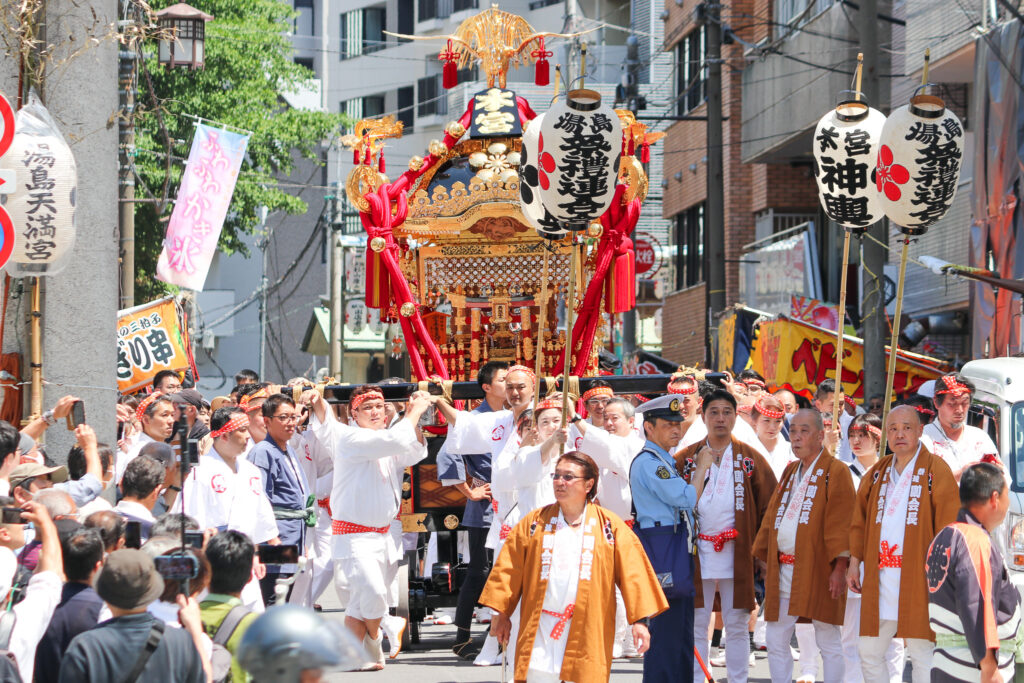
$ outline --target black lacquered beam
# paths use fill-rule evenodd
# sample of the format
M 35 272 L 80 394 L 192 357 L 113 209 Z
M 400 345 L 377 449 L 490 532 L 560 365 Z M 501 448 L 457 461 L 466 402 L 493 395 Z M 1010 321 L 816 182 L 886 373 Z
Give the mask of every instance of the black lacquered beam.
M 587 377 L 578 378 L 581 393 L 587 391 L 598 379 L 608 383 L 616 394 L 647 393 L 664 393 L 671 375 L 665 374 L 645 375 Z M 419 389 L 419 384 L 410 382 L 382 385 L 376 385 L 387 401 L 399 401 L 404 400 L 415 391 Z M 484 394 L 477 382 L 473 381 L 453 382 L 451 392 L 453 400 L 483 399 Z M 324 389 L 330 403 L 344 403 L 348 401 L 353 390 L 361 385 L 329 385 Z M 427 388 L 430 394 L 443 395 L 440 383 L 430 382 Z M 557 390 L 562 388 L 562 379 L 555 380 Z M 542 393 L 547 393 L 545 387 L 542 383 Z

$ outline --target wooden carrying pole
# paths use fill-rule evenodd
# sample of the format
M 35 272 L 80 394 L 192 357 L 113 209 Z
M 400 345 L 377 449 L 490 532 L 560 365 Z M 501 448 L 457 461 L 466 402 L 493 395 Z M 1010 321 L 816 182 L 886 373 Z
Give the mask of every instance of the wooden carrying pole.
M 844 352 L 845 307 L 847 290 L 849 256 L 851 237 L 851 232 L 844 228 L 843 254 L 841 264 L 841 283 L 837 309 L 838 319 L 836 341 L 836 352 L 835 391 L 832 415 L 832 429 L 840 428 L 839 418 L 844 402 L 843 398 L 842 375 Z M 860 102 L 863 65 L 863 53 L 858 53 L 858 64 L 855 77 L 855 100 Z
M 898 278 L 894 315 L 892 322 L 892 333 L 889 351 L 889 359 L 883 408 L 883 428 L 880 441 L 880 457 L 886 455 L 887 437 L 885 426 L 894 391 L 893 387 L 898 349 L 898 341 L 904 292 L 905 276 L 910 239 L 905 235 L 902 241 L 902 247 Z M 924 59 L 922 79 L 922 85 L 926 85 L 928 81 L 930 56 L 930 49 L 926 49 Z
M 576 272 L 578 265 L 578 255 L 575 232 L 570 232 L 571 248 L 566 303 L 566 333 L 565 338 L 562 401 L 562 426 L 568 426 L 569 380 L 572 365 L 573 347 L 572 329 L 575 321 L 575 288 Z M 565 444 L 560 444 L 560 454 L 564 452 Z
M 540 400 L 541 384 L 540 379 L 543 374 L 542 360 L 544 348 L 544 331 L 546 324 L 546 313 L 548 301 L 549 255 L 550 250 L 546 238 L 542 238 L 541 243 L 543 254 L 543 259 L 541 285 L 538 298 L 539 304 L 537 335 L 535 346 L 535 377 L 534 406 L 538 404 Z M 557 101 L 561 76 L 560 64 L 555 66 L 554 93 L 552 104 Z

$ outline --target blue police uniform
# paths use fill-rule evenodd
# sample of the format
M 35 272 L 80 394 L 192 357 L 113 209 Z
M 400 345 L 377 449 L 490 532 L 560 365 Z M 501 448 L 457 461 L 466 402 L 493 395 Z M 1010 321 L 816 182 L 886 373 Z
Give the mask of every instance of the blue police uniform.
M 691 548 L 692 513 L 696 502 L 696 490 L 681 477 L 670 454 L 658 445 L 648 440 L 633 460 L 630 470 L 630 483 L 638 533 L 643 540 L 643 530 L 661 527 L 672 527 Z M 673 573 L 677 583 L 683 578 L 681 589 L 685 597 L 669 598 L 669 609 L 650 620 L 651 646 L 644 658 L 643 683 L 692 683 L 694 640 L 694 610 L 693 559 L 691 551 L 685 558 L 686 567 L 677 567 Z M 664 396 L 644 406 L 646 415 L 677 421 L 682 419 L 676 409 L 668 410 L 673 396 Z

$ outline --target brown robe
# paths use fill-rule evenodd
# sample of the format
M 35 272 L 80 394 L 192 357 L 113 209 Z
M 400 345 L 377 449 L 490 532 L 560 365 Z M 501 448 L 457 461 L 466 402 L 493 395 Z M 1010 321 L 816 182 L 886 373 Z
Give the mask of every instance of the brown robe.
M 914 468 L 920 475 L 921 492 L 917 524 L 907 525 L 902 550 L 902 569 L 900 579 L 897 632 L 896 637 L 934 640 L 928 615 L 929 596 L 926 578 L 926 560 L 930 544 L 939 531 L 956 520 L 960 506 L 958 486 L 948 465 L 921 445 Z M 880 524 L 875 522 L 880 488 L 885 480 L 894 456 L 886 455 L 866 472 L 859 487 L 850 532 L 850 548 L 852 557 L 860 559 L 865 567 L 862 590 L 860 635 L 877 637 L 879 628 L 879 578 Z
M 611 671 L 616 609 L 615 586 L 621 590 L 629 624 L 660 613 L 668 609 L 668 603 L 637 536 L 613 513 L 595 504 L 588 504 L 583 526 L 585 535 L 592 532 L 595 538 L 590 580 L 580 579 L 575 600 L 575 610 L 567 633 L 562 636 L 568 638 L 560 675 L 562 680 L 577 683 L 607 683 Z M 479 603 L 509 616 L 522 599 L 521 622 L 516 640 L 514 681 L 525 683 L 547 589 L 547 579 L 541 579 L 543 540 L 548 531 L 547 525 L 559 515 L 559 505 L 552 504 L 528 513 L 513 529 L 502 549 L 479 599 Z
M 731 607 L 751 611 L 755 606 L 752 546 L 763 520 L 777 482 L 769 464 L 758 451 L 733 437 L 732 442 L 733 470 L 741 473 L 744 490 L 744 509 L 735 511 L 735 528 L 739 537 L 729 543 L 733 546 L 734 558 L 734 603 Z M 706 442 L 702 441 L 685 448 L 674 455 L 677 469 L 688 482 L 693 471 L 696 455 Z M 694 554 L 694 584 L 697 588 L 695 598 L 695 608 L 703 608 L 703 592 L 700 588 L 701 583 L 699 555 Z
M 814 465 L 815 473 L 821 472 L 809 486 L 817 486 L 807 523 L 797 525 L 795 560 L 788 614 L 804 621 L 814 620 L 836 625 L 843 624 L 846 599 L 845 581 L 840 599 L 832 599 L 828 587 L 828 579 L 834 568 L 836 559 L 849 554 L 850 511 L 854 508 L 856 494 L 849 467 L 824 450 Z M 775 525 L 776 518 L 781 520 L 783 495 L 791 488 L 795 490 L 800 484 L 796 475 L 800 462 L 796 461 L 787 465 L 768 507 L 768 512 L 755 541 L 753 554 L 767 563 L 765 621 L 777 621 L 779 617 L 780 594 L 779 589 L 778 530 Z

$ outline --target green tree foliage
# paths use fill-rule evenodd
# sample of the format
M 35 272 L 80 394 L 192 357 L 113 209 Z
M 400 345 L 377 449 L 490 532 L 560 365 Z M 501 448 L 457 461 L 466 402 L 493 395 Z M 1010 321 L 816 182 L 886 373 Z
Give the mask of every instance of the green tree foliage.
M 140 198 L 175 198 L 196 123 L 183 113 L 253 131 L 220 239 L 219 251 L 227 254 L 247 251 L 241 237 L 258 229 L 260 208 L 300 215 L 308 209 L 293 188 L 279 187 L 277 176 L 290 173 L 298 156 L 313 159 L 321 155 L 323 147 L 345 122 L 341 115 L 289 108 L 281 96 L 309 86 L 313 73 L 292 61 L 292 48 L 288 35 L 295 15 L 289 3 L 273 0 L 193 0 L 195 6 L 215 18 L 206 24 L 206 68 L 194 71 L 184 68 L 167 69 L 159 64 L 152 45 L 148 46 L 145 64 L 139 64 L 136 118 L 136 168 L 141 180 L 135 194 Z M 136 203 L 135 296 L 137 304 L 161 295 L 174 288 L 155 278 L 156 266 L 173 203 L 167 202 L 159 216 L 160 203 Z M 157 11 L 176 0 L 159 0 L 152 8 Z

